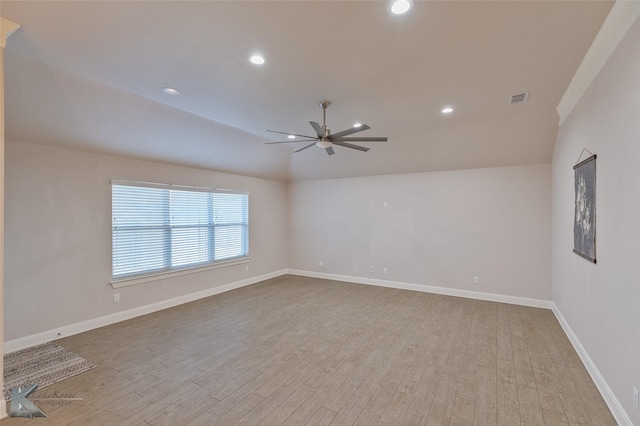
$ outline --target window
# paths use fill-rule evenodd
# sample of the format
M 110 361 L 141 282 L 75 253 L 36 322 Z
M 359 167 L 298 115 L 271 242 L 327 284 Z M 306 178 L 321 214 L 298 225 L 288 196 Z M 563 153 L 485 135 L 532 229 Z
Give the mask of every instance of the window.
M 148 183 L 112 181 L 112 278 L 118 280 L 213 264 L 222 261 L 248 257 L 248 194 L 220 190 Z

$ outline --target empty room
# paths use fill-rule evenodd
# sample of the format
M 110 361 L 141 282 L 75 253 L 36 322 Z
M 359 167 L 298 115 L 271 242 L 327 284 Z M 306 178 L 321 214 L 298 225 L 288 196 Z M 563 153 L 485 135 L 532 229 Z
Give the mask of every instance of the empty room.
M 339 1 L 0 1 L 0 260 L 0 342 L 3 376 L 2 424 L 108 425 L 640 425 L 640 22 L 640 1 L 437 1 L 421 0 Z

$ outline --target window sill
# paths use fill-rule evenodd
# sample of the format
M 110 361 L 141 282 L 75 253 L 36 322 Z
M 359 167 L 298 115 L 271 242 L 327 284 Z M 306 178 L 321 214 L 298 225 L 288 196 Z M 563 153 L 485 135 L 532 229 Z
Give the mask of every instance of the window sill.
M 219 262 L 214 264 L 201 267 L 191 268 L 181 270 L 166 272 L 140 277 L 111 281 L 110 284 L 112 288 L 118 288 L 135 285 L 148 282 L 161 280 L 174 277 L 196 273 L 204 272 L 210 270 L 239 265 L 242 264 L 249 263 L 251 257 L 244 257 L 242 258 Z

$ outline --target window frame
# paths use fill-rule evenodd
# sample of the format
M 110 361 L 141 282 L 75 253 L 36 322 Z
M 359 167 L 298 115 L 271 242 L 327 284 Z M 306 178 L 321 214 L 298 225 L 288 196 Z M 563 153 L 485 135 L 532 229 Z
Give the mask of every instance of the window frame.
M 177 276 L 248 263 L 250 259 L 250 224 L 249 219 L 250 207 L 249 192 L 224 189 L 159 183 L 133 181 L 112 179 L 111 184 L 111 286 L 115 288 Z M 115 234 L 117 226 L 114 222 L 114 186 L 122 186 L 158 189 L 167 191 L 167 205 L 163 205 L 164 211 L 169 212 L 169 217 L 164 229 L 162 241 L 163 253 L 163 268 L 114 276 L 115 246 L 116 241 Z M 183 225 L 171 224 L 172 213 L 171 206 L 171 191 L 194 192 L 203 192 L 212 194 L 209 201 L 207 214 L 211 216 L 210 223 L 205 226 L 209 231 L 206 243 L 209 247 L 208 260 L 175 267 L 171 266 L 172 256 L 171 252 L 175 247 L 172 243 L 172 235 L 174 230 L 183 227 Z M 241 202 L 247 206 L 242 212 L 243 217 L 240 222 L 215 224 L 214 201 L 215 194 L 224 194 L 243 195 L 247 198 Z M 216 260 L 215 232 L 217 228 L 225 228 L 231 226 L 241 227 L 241 255 Z M 195 230 L 202 225 L 192 226 Z

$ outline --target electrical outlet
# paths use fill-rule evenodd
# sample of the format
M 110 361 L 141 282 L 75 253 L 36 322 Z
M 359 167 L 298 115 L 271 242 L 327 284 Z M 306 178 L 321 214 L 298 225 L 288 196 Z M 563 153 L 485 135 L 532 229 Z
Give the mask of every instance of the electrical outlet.
M 374 272 L 374 267 L 372 266 L 369 267 L 369 272 L 372 273 Z
M 386 274 L 388 273 L 388 267 L 384 267 L 383 269 L 383 273 Z
M 371 208 L 375 207 L 374 206 L 374 202 L 372 201 L 370 201 L 369 206 Z
M 120 301 L 120 293 L 115 293 L 113 296 L 113 303 L 119 303 Z
M 322 267 L 324 266 L 324 262 L 322 260 L 319 262 L 319 266 Z
M 383 206 L 385 208 L 389 207 L 388 206 L 388 202 L 386 201 L 384 201 Z
M 563 297 L 563 300 L 562 305 L 563 309 L 565 308 L 566 304 L 566 297 Z
M 632 402 L 635 408 L 638 409 L 639 407 L 639 394 L 638 390 L 635 386 L 633 387 L 632 388 Z
M 475 284 L 479 284 L 480 282 L 480 277 L 478 276 L 474 276 L 473 281 Z
M 249 267 L 247 264 L 245 267 L 245 272 L 249 272 Z

